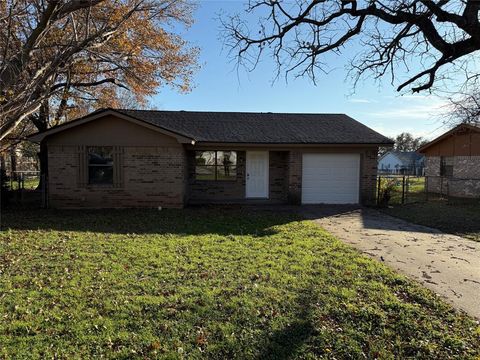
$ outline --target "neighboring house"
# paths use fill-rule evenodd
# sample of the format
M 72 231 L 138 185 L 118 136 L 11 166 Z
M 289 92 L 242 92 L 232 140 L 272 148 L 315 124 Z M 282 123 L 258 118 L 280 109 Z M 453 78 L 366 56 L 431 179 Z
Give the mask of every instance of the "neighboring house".
M 423 176 L 424 166 L 424 156 L 419 153 L 414 151 L 408 152 L 404 152 L 392 150 L 387 152 L 379 158 L 378 165 L 378 169 L 379 173 L 386 174 L 397 174 L 406 175 Z
M 209 203 L 366 203 L 375 202 L 378 146 L 393 146 L 392 141 L 344 114 L 299 114 L 155 111 L 102 109 L 84 117 L 32 136 L 31 141 L 41 141 L 48 152 L 48 206 L 61 208 L 142 207 L 182 207 L 188 204 Z
M 456 197 L 480 197 L 480 127 L 466 124 L 461 124 L 427 144 L 421 147 L 418 152 L 425 154 L 426 160 L 425 174 L 427 177 L 427 187 L 429 192 L 446 194 Z

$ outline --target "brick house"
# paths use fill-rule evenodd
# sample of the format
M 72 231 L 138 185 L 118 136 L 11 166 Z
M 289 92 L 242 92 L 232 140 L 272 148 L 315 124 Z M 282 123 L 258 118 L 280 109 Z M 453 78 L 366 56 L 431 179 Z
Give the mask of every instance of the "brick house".
M 425 154 L 425 174 L 427 177 L 427 188 L 429 192 L 446 194 L 455 197 L 480 197 L 480 127 L 467 124 L 461 124 L 430 142 L 419 149 L 418 152 Z
M 48 153 L 48 206 L 60 208 L 145 207 L 182 207 L 189 204 L 210 203 L 292 203 L 296 204 L 327 203 L 374 203 L 375 197 L 378 146 L 392 146 L 392 141 L 344 114 L 297 114 L 158 111 L 101 109 L 87 116 L 34 135 L 29 140 L 40 142 Z

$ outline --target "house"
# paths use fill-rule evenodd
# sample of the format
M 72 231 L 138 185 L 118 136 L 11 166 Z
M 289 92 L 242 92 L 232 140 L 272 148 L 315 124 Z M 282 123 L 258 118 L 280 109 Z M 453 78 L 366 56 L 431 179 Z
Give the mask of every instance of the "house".
M 328 203 L 373 203 L 375 198 L 378 146 L 393 146 L 392 141 L 344 114 L 303 114 L 161 111 L 103 109 L 81 118 L 33 135 L 30 140 L 39 142 L 48 153 L 48 206 L 60 208 L 145 207 L 182 207 L 188 204 L 221 203 L 293 203 L 297 204 Z
M 412 151 L 406 152 L 391 150 L 382 155 L 379 159 L 378 164 L 378 169 L 379 173 L 386 174 L 396 174 L 407 175 L 422 176 L 424 168 L 424 156 L 418 152 Z
M 435 139 L 429 143 L 421 147 L 418 151 L 426 156 L 426 161 L 425 174 L 427 178 L 427 188 L 429 192 L 446 194 L 456 197 L 480 197 L 480 127 L 467 124 L 461 124 Z

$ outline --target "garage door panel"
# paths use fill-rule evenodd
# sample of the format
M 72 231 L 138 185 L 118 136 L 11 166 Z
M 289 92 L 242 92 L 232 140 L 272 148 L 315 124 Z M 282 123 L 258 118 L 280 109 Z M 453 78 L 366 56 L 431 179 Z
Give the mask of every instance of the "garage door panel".
M 303 154 L 302 179 L 302 203 L 307 204 L 325 203 L 336 204 L 358 203 L 359 199 L 359 175 L 360 159 L 359 154 Z

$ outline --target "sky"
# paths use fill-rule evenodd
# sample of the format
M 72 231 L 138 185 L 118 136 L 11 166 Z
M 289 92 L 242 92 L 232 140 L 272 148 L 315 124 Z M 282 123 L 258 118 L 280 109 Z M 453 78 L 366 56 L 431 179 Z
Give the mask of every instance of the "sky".
M 199 6 L 195 13 L 195 24 L 190 28 L 181 32 L 182 36 L 192 44 L 201 48 L 200 61 L 201 69 L 194 75 L 194 87 L 191 92 L 184 94 L 166 87 L 159 90 L 158 94 L 152 98 L 151 105 L 155 108 L 163 110 L 275 112 L 326 113 L 345 113 L 386 136 L 393 137 L 402 132 L 407 132 L 430 139 L 434 138 L 446 130 L 442 123 L 441 114 L 445 113 L 446 102 L 440 98 L 429 94 L 398 94 L 387 79 L 379 83 L 372 80 L 363 80 L 354 90 L 353 84 L 348 78 L 344 64 L 355 55 L 358 50 L 357 45 L 346 47 L 340 56 L 329 56 L 328 61 L 329 72 L 325 75 L 320 74 L 316 86 L 307 78 L 290 78 L 287 83 L 283 77 L 274 82 L 275 66 L 272 59 L 265 57 L 253 73 L 238 67 L 223 46 L 220 23 L 218 19 L 219 14 L 241 13 L 245 2 L 241 0 L 220 1 L 204 0 L 199 2 Z

